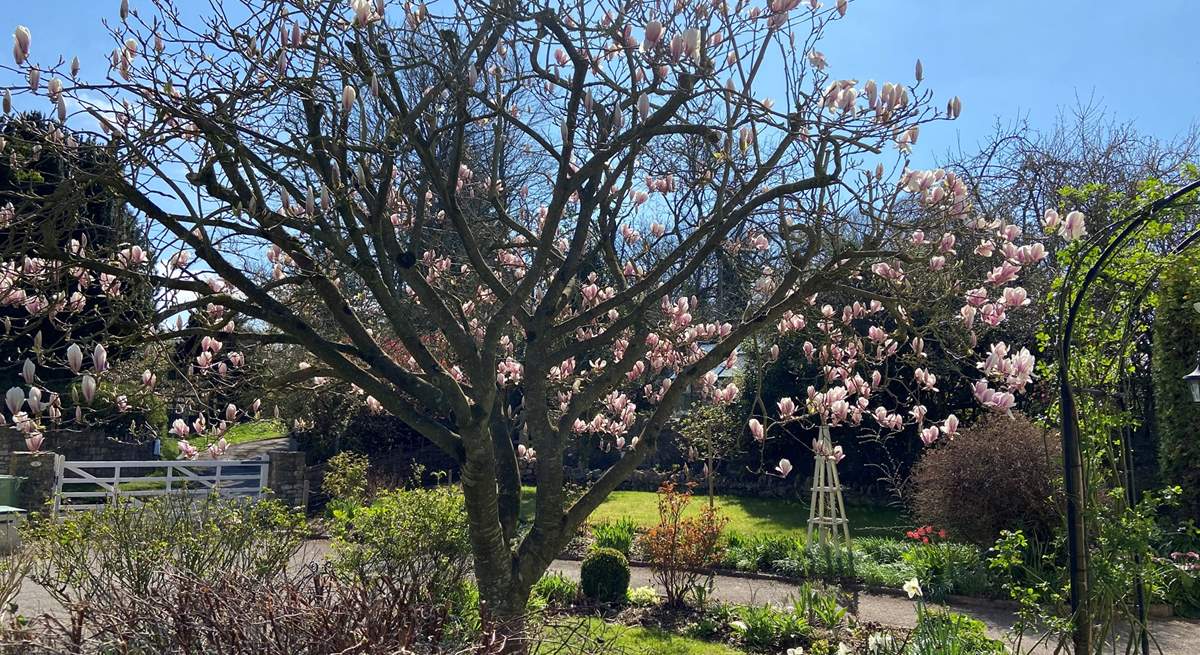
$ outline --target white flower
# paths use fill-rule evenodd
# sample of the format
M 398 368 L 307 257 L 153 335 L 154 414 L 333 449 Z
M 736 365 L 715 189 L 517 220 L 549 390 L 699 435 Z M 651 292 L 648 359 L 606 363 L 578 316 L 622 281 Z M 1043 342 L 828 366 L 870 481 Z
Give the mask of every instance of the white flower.
M 868 651 L 871 653 L 877 653 L 884 649 L 891 651 L 894 645 L 893 637 L 888 633 L 872 633 L 868 639 Z
M 730 622 L 729 627 L 736 632 L 741 633 L 745 632 L 748 628 L 748 625 L 744 621 L 738 620 Z
M 903 584 L 903 589 L 908 595 L 910 599 L 924 595 L 919 584 L 918 579 L 914 577 Z
M 851 655 L 852 652 L 849 647 L 843 642 L 839 642 L 838 650 L 837 651 L 837 655 Z

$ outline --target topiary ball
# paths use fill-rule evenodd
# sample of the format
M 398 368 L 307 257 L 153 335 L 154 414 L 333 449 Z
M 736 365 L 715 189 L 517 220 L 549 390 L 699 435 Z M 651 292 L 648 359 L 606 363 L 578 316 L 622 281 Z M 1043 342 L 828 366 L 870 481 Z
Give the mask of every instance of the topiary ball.
M 626 597 L 630 579 L 630 570 L 627 558 L 618 550 L 610 548 L 596 548 L 586 557 L 581 566 L 581 589 L 586 597 L 597 602 L 608 603 L 622 602 Z

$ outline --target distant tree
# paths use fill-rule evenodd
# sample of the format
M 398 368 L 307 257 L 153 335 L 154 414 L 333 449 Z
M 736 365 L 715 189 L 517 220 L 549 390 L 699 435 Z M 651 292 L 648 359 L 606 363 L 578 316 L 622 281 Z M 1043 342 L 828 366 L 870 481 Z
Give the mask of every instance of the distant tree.
M 31 352 L 38 351 L 34 360 L 62 360 L 68 343 L 105 343 L 115 359 L 129 351 L 122 345 L 129 336 L 142 333 L 152 311 L 149 287 L 138 280 L 111 280 L 125 289 L 118 295 L 107 293 L 100 276 L 83 276 L 58 262 L 60 253 L 79 249 L 93 257 L 116 258 L 121 251 L 134 246 L 148 250 L 148 240 L 119 197 L 97 181 L 118 165 L 108 147 L 91 142 L 90 137 L 59 127 L 45 117 L 32 113 L 0 117 L 0 139 L 7 143 L 0 151 L 0 216 L 34 216 L 33 226 L 0 219 L 0 248 L 13 264 L 44 274 L 47 282 L 33 295 L 8 285 L 0 296 L 0 316 L 4 338 L 0 338 L 0 389 L 23 385 L 22 369 Z M 72 375 L 57 368 L 40 368 L 37 377 L 53 391 L 61 392 Z M 56 142 L 47 142 L 47 135 L 57 131 Z

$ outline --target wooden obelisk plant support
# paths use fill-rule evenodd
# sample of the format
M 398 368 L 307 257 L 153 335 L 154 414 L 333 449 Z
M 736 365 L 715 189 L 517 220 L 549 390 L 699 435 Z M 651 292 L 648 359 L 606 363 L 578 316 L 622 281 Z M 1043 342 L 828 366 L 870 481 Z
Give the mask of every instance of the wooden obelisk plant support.
M 814 469 L 807 534 L 808 543 L 832 544 L 836 545 L 840 539 L 844 539 L 845 546 L 850 549 L 850 537 L 844 502 L 837 470 L 837 460 L 830 436 L 828 426 L 822 425 L 819 431 L 819 437 L 814 442 Z M 817 542 L 813 542 L 814 530 L 817 536 Z

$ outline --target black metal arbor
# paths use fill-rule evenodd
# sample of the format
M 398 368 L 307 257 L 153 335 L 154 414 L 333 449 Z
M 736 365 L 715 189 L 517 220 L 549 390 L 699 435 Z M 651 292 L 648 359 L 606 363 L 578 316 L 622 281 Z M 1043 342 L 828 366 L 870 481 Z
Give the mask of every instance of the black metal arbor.
M 1088 655 L 1094 652 L 1092 616 L 1088 600 L 1087 528 L 1083 511 L 1088 498 L 1083 466 L 1078 412 L 1070 370 L 1077 318 L 1092 286 L 1119 251 L 1145 226 L 1163 211 L 1180 207 L 1188 195 L 1200 189 L 1200 179 L 1180 187 L 1165 197 L 1142 206 L 1131 214 L 1109 224 L 1088 239 L 1066 270 L 1063 287 L 1059 297 L 1057 356 L 1066 503 L 1067 534 L 1070 582 L 1070 605 L 1073 616 L 1073 641 L 1076 655 Z M 1149 636 L 1146 626 L 1146 604 L 1143 584 L 1137 579 L 1135 595 L 1139 616 L 1138 639 L 1143 655 L 1149 654 Z M 1172 254 L 1180 253 L 1200 239 L 1200 227 L 1184 236 L 1172 249 Z M 1126 494 L 1131 505 L 1136 502 L 1136 493 L 1132 479 L 1132 466 L 1127 466 Z M 1133 456 L 1126 436 L 1121 439 L 1123 454 L 1128 462 Z M 1159 268 L 1141 292 L 1142 296 L 1148 293 Z M 1100 255 L 1088 266 L 1089 258 L 1098 250 Z

